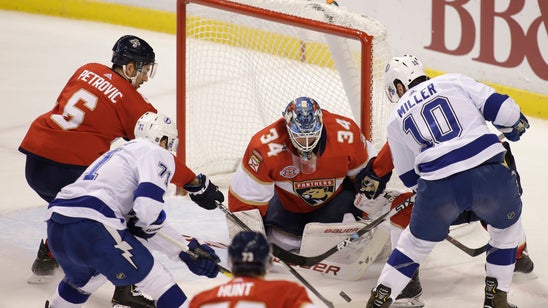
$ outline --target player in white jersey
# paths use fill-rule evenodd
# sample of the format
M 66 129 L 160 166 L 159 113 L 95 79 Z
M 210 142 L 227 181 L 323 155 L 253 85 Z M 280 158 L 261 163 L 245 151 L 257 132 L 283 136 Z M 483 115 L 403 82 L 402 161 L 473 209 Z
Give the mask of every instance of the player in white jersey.
M 163 197 L 169 182 L 175 179 L 195 178 L 194 173 L 172 155 L 178 144 L 177 129 L 171 119 L 163 115 L 147 112 L 137 122 L 135 128 L 135 139 L 104 154 L 94 161 L 74 183 L 64 187 L 49 205 L 46 216 L 48 237 L 50 248 L 64 272 L 65 276 L 59 285 L 49 305 L 54 308 L 81 307 L 93 292 L 109 279 L 115 286 L 134 285 L 141 291 L 154 299 L 156 307 L 180 307 L 186 299 L 186 295 L 176 283 L 169 272 L 152 257 L 149 246 L 160 250 L 173 259 L 184 261 L 192 273 L 213 278 L 218 272 L 215 253 L 211 248 L 192 240 L 188 246 L 192 250 L 200 249 L 208 253 L 210 258 L 194 258 L 177 248 L 162 241 L 161 237 L 155 235 L 161 228 L 163 232 L 176 232 L 165 223 L 166 215 L 163 209 Z M 185 187 L 194 201 L 200 206 L 210 209 L 215 208 L 215 202 L 222 202 L 224 198 L 221 192 L 203 176 L 199 176 L 193 181 L 188 181 Z
M 503 165 L 505 149 L 496 135 L 490 132 L 486 122 L 491 122 L 511 141 L 517 141 L 529 126 L 527 120 L 514 100 L 508 96 L 497 93 L 493 88 L 460 74 L 447 74 L 430 79 L 425 74 L 421 62 L 413 56 L 407 56 L 392 58 L 385 70 L 385 80 L 395 81 L 387 84 L 386 93 L 389 99 L 396 104 L 388 125 L 388 140 L 396 172 L 406 186 L 416 191 L 416 198 L 409 226 L 402 233 L 398 242 L 383 269 L 366 307 L 388 307 L 409 281 L 421 263 L 433 249 L 436 243 L 446 239 L 451 224 L 463 211 L 471 211 L 488 224 L 490 239 L 487 251 L 486 282 L 484 308 L 502 308 L 516 307 L 507 302 L 507 294 L 511 285 L 517 247 L 522 231 L 520 216 L 522 205 L 516 181 L 508 168 Z

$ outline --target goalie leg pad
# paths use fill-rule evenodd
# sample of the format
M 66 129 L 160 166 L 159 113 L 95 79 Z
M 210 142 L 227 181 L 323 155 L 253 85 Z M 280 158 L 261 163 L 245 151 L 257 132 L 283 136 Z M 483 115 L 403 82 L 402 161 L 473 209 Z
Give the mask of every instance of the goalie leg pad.
M 390 237 L 387 226 L 382 225 L 372 231 L 363 235 L 353 242 L 343 246 L 339 251 L 321 262 L 318 265 L 331 270 L 319 271 L 316 269 L 309 272 L 337 279 L 344 280 L 358 280 L 363 278 L 369 267 L 375 261 L 386 245 Z M 301 255 L 308 256 L 312 256 L 320 254 L 340 243 L 345 239 L 363 227 L 363 222 L 354 222 L 350 223 L 310 223 L 306 225 L 301 244 Z

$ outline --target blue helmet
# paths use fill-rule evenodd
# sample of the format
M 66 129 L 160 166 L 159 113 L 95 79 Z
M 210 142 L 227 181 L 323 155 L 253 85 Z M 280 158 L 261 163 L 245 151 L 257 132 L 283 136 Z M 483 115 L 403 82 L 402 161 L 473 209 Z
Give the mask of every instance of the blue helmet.
M 138 37 L 131 35 L 125 35 L 118 39 L 118 40 L 113 47 L 112 63 L 119 66 L 127 65 L 131 61 L 135 62 L 136 65 L 139 70 L 145 65 L 149 64 L 154 65 L 155 63 L 155 54 L 152 47 L 145 41 Z
M 262 233 L 253 231 L 242 231 L 235 235 L 228 249 L 228 254 L 229 262 L 231 265 L 233 274 L 239 276 L 261 276 L 266 274 L 267 268 L 272 263 L 271 248 L 265 237 Z
M 304 153 L 310 153 L 318 143 L 320 139 L 323 127 L 322 112 L 320 106 L 314 99 L 307 97 L 298 97 L 288 104 L 283 113 L 287 128 L 291 141 L 296 149 Z

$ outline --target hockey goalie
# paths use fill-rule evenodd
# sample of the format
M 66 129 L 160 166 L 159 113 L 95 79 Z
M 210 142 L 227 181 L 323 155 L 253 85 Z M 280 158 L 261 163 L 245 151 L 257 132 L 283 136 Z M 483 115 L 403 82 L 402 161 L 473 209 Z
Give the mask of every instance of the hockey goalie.
M 378 156 L 372 144 L 364 138 L 357 124 L 351 119 L 321 108 L 319 102 L 309 97 L 298 97 L 290 102 L 282 113 L 282 117 L 258 132 L 251 138 L 242 160 L 234 175 L 229 189 L 228 206 L 231 212 L 238 213 L 250 228 L 264 232 L 270 241 L 283 249 L 304 256 L 318 254 L 332 247 L 364 226 L 370 218 L 387 206 L 387 200 L 379 200 L 365 212 L 354 204 L 357 193 L 362 194 L 372 189 L 361 185 L 363 175 L 373 172 L 386 175 L 376 183 L 382 185 L 390 178 L 392 166 L 390 161 Z M 360 279 L 388 241 L 389 233 L 385 228 L 376 228 L 318 266 L 325 266 L 324 270 L 314 269 L 334 278 L 350 280 Z M 236 226 L 232 226 L 231 234 L 241 230 Z

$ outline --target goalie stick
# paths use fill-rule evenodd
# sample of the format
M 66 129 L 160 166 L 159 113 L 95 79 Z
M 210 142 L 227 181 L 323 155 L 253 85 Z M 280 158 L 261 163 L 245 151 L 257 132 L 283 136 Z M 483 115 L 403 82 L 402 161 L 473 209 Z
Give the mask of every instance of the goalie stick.
M 326 306 L 330 308 L 334 308 L 334 304 L 326 298 L 318 291 L 301 275 L 290 265 L 284 260 L 280 259 L 280 261 L 289 271 L 294 276 L 305 286 L 321 300 Z M 242 221 L 235 215 L 231 212 L 221 203 L 217 201 L 217 207 L 223 211 L 227 217 L 237 224 L 245 231 L 253 231 Z M 347 301 L 350 299 L 342 290 L 340 294 L 343 294 L 347 296 L 340 295 Z
M 414 195 L 414 194 L 397 205 L 392 209 L 374 220 L 359 230 L 349 236 L 342 241 L 325 252 L 319 255 L 307 257 L 292 253 L 283 249 L 276 245 L 273 245 L 273 254 L 281 260 L 300 266 L 312 266 L 318 263 L 346 247 L 360 238 L 360 237 L 369 232 L 379 225 L 387 219 L 395 215 L 412 204 L 411 199 Z M 389 201 L 393 201 L 394 196 L 390 196 Z
M 206 258 L 215 262 L 218 263 L 220 260 L 213 258 L 210 254 L 203 250 L 199 248 L 192 250 L 187 246 L 173 238 L 169 235 L 159 230 L 156 234 L 179 248 L 184 252 L 190 255 L 193 259 Z M 217 267 L 221 273 L 230 278 L 234 277 L 231 272 L 231 271 L 217 263 Z

